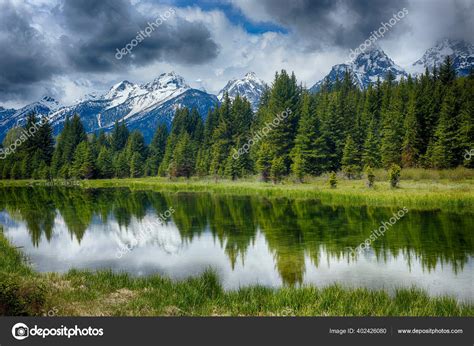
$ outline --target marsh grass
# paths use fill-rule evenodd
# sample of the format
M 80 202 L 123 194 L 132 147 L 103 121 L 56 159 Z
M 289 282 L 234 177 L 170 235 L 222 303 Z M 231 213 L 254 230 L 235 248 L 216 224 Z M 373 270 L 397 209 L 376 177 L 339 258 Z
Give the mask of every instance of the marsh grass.
M 128 187 L 134 190 L 147 190 L 181 192 L 206 192 L 233 195 L 257 195 L 268 198 L 277 197 L 283 197 L 295 199 L 319 199 L 323 204 L 336 205 L 363 205 L 383 207 L 406 207 L 415 209 L 432 210 L 441 209 L 459 212 L 472 212 L 474 208 L 474 180 L 462 180 L 458 181 L 442 180 L 437 181 L 425 180 L 416 181 L 410 180 L 402 180 L 398 189 L 391 188 L 388 181 L 376 182 L 373 188 L 367 188 L 365 179 L 355 180 L 345 180 L 339 179 L 337 188 L 331 189 L 324 179 L 314 180 L 307 183 L 298 184 L 285 181 L 280 184 L 275 184 L 252 181 L 236 181 L 221 180 L 217 182 L 206 180 L 176 180 L 172 181 L 162 178 L 142 178 L 140 179 L 120 179 L 86 181 L 83 185 L 87 188 L 116 187 Z
M 306 177 L 304 183 L 296 183 L 294 177 L 289 177 L 278 184 L 260 182 L 256 176 L 236 181 L 221 179 L 217 181 L 208 177 L 193 177 L 189 179 L 171 179 L 158 177 L 97 180 L 87 180 L 81 181 L 81 188 L 98 188 L 125 187 L 134 190 L 146 190 L 180 192 L 205 192 L 235 195 L 258 195 L 264 197 L 283 197 L 297 199 L 319 199 L 323 204 L 338 205 L 363 205 L 385 207 L 407 207 L 415 209 L 431 210 L 442 209 L 461 213 L 466 212 L 471 213 L 474 209 L 474 169 L 459 168 L 446 170 L 433 170 L 417 168 L 403 169 L 401 173 L 401 180 L 399 188 L 391 188 L 388 181 L 388 176 L 385 170 L 374 170 L 376 182 L 374 188 L 367 188 L 365 175 L 359 179 L 349 180 L 339 176 L 337 188 L 331 189 L 328 183 L 328 174 L 317 177 Z M 18 180 L 0 180 L 0 186 L 30 186 L 42 181 Z M 80 188 L 75 186 L 67 188 Z
M 391 295 L 383 290 L 370 290 L 362 288 L 346 288 L 336 285 L 319 288 L 313 286 L 273 288 L 254 286 L 231 291 L 224 290 L 216 273 L 209 269 L 199 276 L 181 281 L 176 281 L 156 275 L 137 279 L 125 273 L 114 273 L 110 271 L 88 271 L 72 270 L 62 275 L 54 273 L 38 274 L 27 265 L 18 249 L 11 247 L 0 228 L 0 315 L 44 315 L 46 311 L 53 309 L 61 316 L 474 316 L 474 305 L 470 303 L 461 303 L 450 297 L 430 297 L 423 291 L 415 288 L 407 289 L 398 289 Z

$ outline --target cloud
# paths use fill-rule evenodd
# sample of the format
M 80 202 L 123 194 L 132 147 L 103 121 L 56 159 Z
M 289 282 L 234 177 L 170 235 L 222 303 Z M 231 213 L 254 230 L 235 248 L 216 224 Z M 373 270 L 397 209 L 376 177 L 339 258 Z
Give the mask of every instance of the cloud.
M 66 30 L 66 34 L 61 37 L 61 48 L 76 70 L 87 72 L 103 72 L 123 69 L 126 66 L 134 65 L 143 66 L 154 61 L 165 60 L 180 64 L 201 64 L 215 58 L 218 53 L 218 46 L 213 40 L 209 31 L 201 22 L 190 22 L 185 19 L 172 16 L 165 20 L 148 36 L 133 49 L 133 53 L 120 60 L 115 59 L 116 49 L 121 49 L 133 39 L 152 22 L 157 18 L 147 18 L 136 10 L 128 0 L 85 0 L 83 1 L 65 1 L 57 11 L 58 19 Z
M 200 21 L 192 21 L 176 16 L 171 16 L 159 26 L 134 49 L 133 53 L 120 60 L 115 59 L 116 49 L 121 49 L 157 18 L 138 12 L 129 0 L 86 0 L 78 1 L 66 0 L 54 1 L 49 4 L 35 1 L 25 3 L 14 0 L 0 0 L 0 45 L 3 50 L 0 56 L 0 101 L 4 102 L 16 99 L 33 99 L 50 90 L 52 77 L 75 76 L 97 79 L 100 74 L 123 73 L 128 70 L 145 66 L 160 61 L 193 66 L 212 61 L 219 54 L 219 46 L 213 39 L 210 31 Z M 160 7 L 162 15 L 170 8 Z
M 84 94 L 95 90 L 101 92 L 120 80 L 126 79 L 136 82 L 147 82 L 161 73 L 173 70 L 180 74 L 194 87 L 205 85 L 209 92 L 217 93 L 230 79 L 241 78 L 250 70 L 270 84 L 275 72 L 283 68 L 295 72 L 298 80 L 309 87 L 326 75 L 334 64 L 346 61 L 350 48 L 356 48 L 375 29 L 405 6 L 409 14 L 378 43 L 395 62 L 404 67 L 409 66 L 439 39 L 445 37 L 466 39 L 471 43 L 474 24 L 473 0 L 403 0 L 399 2 L 382 1 L 302 0 L 293 1 L 273 0 L 207 0 L 188 2 L 172 0 L 107 0 L 103 1 L 81 0 L 0 0 L 0 43 L 3 50 L 0 54 L 0 103 L 16 107 L 35 100 L 46 93 L 67 104 Z M 151 22 L 176 3 L 176 14 L 172 16 L 121 60 L 115 59 L 116 49 L 123 47 Z M 285 29 L 272 31 L 272 26 Z M 247 17 L 237 21 L 234 17 Z
M 379 27 L 382 21 L 387 21 L 396 13 L 407 5 L 407 0 L 397 1 L 378 1 L 358 0 L 348 1 L 326 0 L 317 1 L 311 0 L 288 1 L 284 0 L 263 0 L 259 1 L 237 0 L 232 0 L 233 5 L 240 9 L 246 16 L 255 21 L 272 21 L 289 29 L 302 40 L 306 41 L 307 48 L 316 50 L 326 46 L 338 46 L 344 48 L 352 47 L 358 42 L 364 41 L 371 32 Z
M 60 73 L 60 69 L 54 61 L 51 50 L 48 43 L 40 32 L 36 29 L 26 20 L 30 15 L 24 8 L 21 14 L 18 9 L 9 2 L 0 0 L 1 9 L 0 14 L 0 47 L 2 47 L 2 52 L 0 55 L 0 100 L 8 100 L 14 98 L 21 98 L 29 95 L 35 92 L 34 87 L 35 83 L 51 78 L 55 74 Z

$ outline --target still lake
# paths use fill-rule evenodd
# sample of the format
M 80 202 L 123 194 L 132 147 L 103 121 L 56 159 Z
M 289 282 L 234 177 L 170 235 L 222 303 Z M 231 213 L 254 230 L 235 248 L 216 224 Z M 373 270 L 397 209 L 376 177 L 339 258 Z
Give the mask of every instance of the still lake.
M 163 193 L 147 191 L 133 191 L 123 188 L 93 189 L 38 187 L 17 187 L 12 188 L 0 188 L 0 222 L 4 227 L 7 238 L 22 250 L 36 270 L 43 272 L 65 272 L 72 268 L 83 269 L 111 269 L 118 272 L 125 271 L 135 276 L 158 274 L 180 279 L 198 275 L 210 267 L 217 271 L 225 288 L 230 289 L 257 284 L 274 287 L 307 284 L 322 286 L 337 283 L 345 287 L 364 287 L 392 291 L 397 287 L 421 287 L 433 296 L 447 294 L 463 301 L 473 301 L 474 252 L 473 239 L 474 224 L 472 213 L 461 214 L 443 211 L 410 210 L 383 234 L 372 241 L 367 249 L 355 255 L 349 252 L 370 237 L 372 233 L 402 208 L 338 206 L 326 205 L 317 200 L 306 200 L 223 195 L 202 193 Z

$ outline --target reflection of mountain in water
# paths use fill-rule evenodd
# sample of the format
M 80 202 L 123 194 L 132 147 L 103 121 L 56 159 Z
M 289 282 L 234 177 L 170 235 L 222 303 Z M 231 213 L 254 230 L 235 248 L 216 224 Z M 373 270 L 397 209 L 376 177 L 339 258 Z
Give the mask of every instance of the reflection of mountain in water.
M 128 229 L 120 228 L 114 232 L 112 237 L 121 249 L 128 249 L 132 250 L 136 247 L 142 247 L 151 245 L 163 249 L 166 253 L 173 254 L 178 253 L 183 246 L 183 242 L 179 231 L 172 225 L 161 223 L 149 215 L 146 215 L 141 221 L 132 220 L 132 224 Z
M 321 262 L 345 258 L 348 262 L 359 260 L 348 255 L 347 247 L 355 247 L 365 240 L 383 221 L 387 221 L 397 209 L 362 207 L 327 206 L 313 200 L 270 199 L 255 197 L 179 193 L 169 194 L 118 189 L 84 190 L 72 188 L 36 188 L 4 188 L 0 190 L 0 209 L 7 212 L 11 221 L 24 222 L 30 234 L 31 242 L 37 246 L 44 240 L 49 242 L 57 230 L 58 223 L 64 223 L 64 229 L 81 244 L 86 232 L 94 232 L 97 225 L 107 225 L 108 237 L 119 244 L 135 244 L 138 249 L 152 244 L 171 254 L 178 254 L 185 244 L 192 244 L 194 239 L 210 234 L 216 243 L 224 250 L 233 270 L 238 263 L 245 263 L 246 256 L 259 237 L 263 238 L 275 261 L 276 268 L 283 282 L 289 284 L 302 283 L 305 275 L 308 257 L 317 268 Z M 472 218 L 453 213 L 410 210 L 407 215 L 372 244 L 371 250 L 361 256 L 373 256 L 380 261 L 401 256 L 410 265 L 411 261 L 420 261 L 426 271 L 434 270 L 437 265 L 449 264 L 455 271 L 461 271 L 473 254 L 472 231 Z M 165 211 L 173 206 L 175 213 L 146 237 L 141 235 L 150 224 L 154 225 L 157 215 Z

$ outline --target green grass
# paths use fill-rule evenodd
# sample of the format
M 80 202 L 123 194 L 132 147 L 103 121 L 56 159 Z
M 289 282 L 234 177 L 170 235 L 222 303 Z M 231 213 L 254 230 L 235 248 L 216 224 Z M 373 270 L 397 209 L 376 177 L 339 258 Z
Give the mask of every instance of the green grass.
M 472 212 L 474 208 L 474 170 L 463 168 L 444 170 L 416 169 L 403 169 L 399 188 L 394 189 L 389 186 L 386 170 L 375 170 L 376 179 L 375 188 L 367 188 L 365 179 L 349 180 L 339 176 L 337 189 L 333 189 L 329 187 L 327 175 L 306 178 L 304 183 L 297 183 L 290 177 L 278 184 L 266 183 L 258 181 L 257 177 L 250 177 L 242 180 L 232 181 L 223 179 L 216 181 L 210 178 L 170 179 L 158 177 L 96 180 L 80 181 L 81 188 L 96 188 L 125 187 L 135 190 L 145 190 L 183 192 L 205 192 L 238 195 L 259 195 L 265 197 L 284 197 L 296 199 L 320 199 L 322 203 L 334 205 L 364 205 L 384 207 L 401 207 L 406 206 L 412 209 L 441 209 L 459 212 Z M 0 180 L 0 186 L 10 186 L 45 185 L 45 181 L 19 180 Z M 58 186 L 68 185 L 63 181 L 58 180 Z
M 39 274 L 29 268 L 19 250 L 11 247 L 0 229 L 0 315 L 44 315 L 51 313 L 61 316 L 474 316 L 474 305 L 469 303 L 461 303 L 450 297 L 429 297 L 424 291 L 414 288 L 397 290 L 392 296 L 383 290 L 371 290 L 359 288 L 346 288 L 336 285 L 318 288 L 312 286 L 296 287 L 286 287 L 274 289 L 257 286 L 231 291 L 224 290 L 215 272 L 209 270 L 197 277 L 181 281 L 175 281 L 156 275 L 144 278 L 134 278 L 126 274 L 120 274 L 104 271 L 97 272 L 72 270 L 63 275 L 53 273 Z
M 222 180 L 216 181 L 208 179 L 184 179 L 170 180 L 165 178 L 153 177 L 154 178 L 91 180 L 81 182 L 82 188 L 100 188 L 125 187 L 135 190 L 145 190 L 183 192 L 205 192 L 236 195 L 259 195 L 263 197 L 284 197 L 296 199 L 320 199 L 322 203 L 333 205 L 364 205 L 382 207 L 401 207 L 405 206 L 414 209 L 434 210 L 439 209 L 460 212 L 472 212 L 474 208 L 474 179 L 466 178 L 455 180 L 442 178 L 436 179 L 402 180 L 399 188 L 392 189 L 387 181 L 378 181 L 372 189 L 367 188 L 365 180 L 350 180 L 339 178 L 337 189 L 330 189 L 326 177 L 314 178 L 305 183 L 294 183 L 289 179 L 279 184 L 265 183 L 252 179 L 236 181 Z M 24 186 L 32 184 L 41 185 L 42 181 L 10 181 L 0 180 L 0 186 Z M 414 175 L 413 171 L 405 174 Z M 436 174 L 429 171 L 431 175 Z

